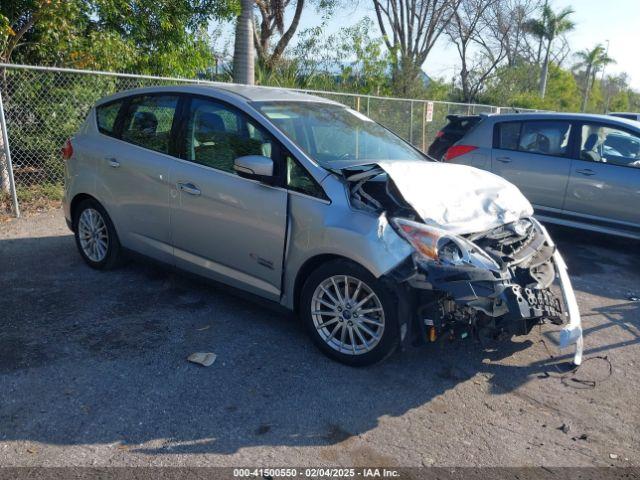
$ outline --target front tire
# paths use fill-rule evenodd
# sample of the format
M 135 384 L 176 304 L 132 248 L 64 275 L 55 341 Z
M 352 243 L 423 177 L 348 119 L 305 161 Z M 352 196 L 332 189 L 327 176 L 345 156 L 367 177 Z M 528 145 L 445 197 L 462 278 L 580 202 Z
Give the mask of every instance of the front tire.
M 86 199 L 79 204 L 74 213 L 74 228 L 76 244 L 83 259 L 90 267 L 100 270 L 108 270 L 114 268 L 120 264 L 121 256 L 121 248 L 116 231 L 110 218 L 100 203 L 93 199 Z
M 302 291 L 300 305 L 300 314 L 314 343 L 330 358 L 351 366 L 365 366 L 380 362 L 392 354 L 399 344 L 399 335 L 396 298 L 386 286 L 363 267 L 347 260 L 334 260 L 323 265 L 314 271 L 305 282 Z

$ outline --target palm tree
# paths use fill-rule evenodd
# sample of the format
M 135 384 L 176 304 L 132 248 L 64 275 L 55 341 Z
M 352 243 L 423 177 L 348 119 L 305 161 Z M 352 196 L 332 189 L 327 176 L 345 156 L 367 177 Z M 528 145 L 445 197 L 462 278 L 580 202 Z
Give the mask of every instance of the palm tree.
M 241 12 L 237 20 L 236 28 L 234 54 L 233 67 L 233 72 L 234 82 L 249 85 L 253 85 L 255 76 L 254 69 L 254 47 L 253 24 L 253 8 L 254 0 L 241 0 Z
M 613 58 L 608 55 L 608 47 L 607 50 L 602 51 L 600 56 L 597 59 L 594 65 L 593 71 L 591 73 L 591 88 L 595 87 L 595 79 L 596 75 L 599 71 L 603 71 L 603 75 L 602 79 L 604 79 L 604 69 L 607 65 L 612 64 L 617 62 Z
M 578 59 L 578 62 L 575 67 L 586 69 L 584 74 L 585 80 L 584 91 L 581 111 L 585 111 L 587 107 L 590 93 L 595 84 L 595 77 L 600 68 L 614 62 L 612 58 L 608 56 L 607 52 L 602 44 L 598 44 L 592 49 L 585 49 L 575 54 Z
M 530 19 L 525 23 L 525 27 L 526 31 L 535 37 L 538 41 L 538 47 L 536 59 L 536 63 L 539 67 L 542 59 L 542 49 L 545 38 L 545 26 L 542 19 Z
M 544 37 L 547 42 L 545 56 L 540 79 L 540 96 L 544 98 L 546 91 L 550 58 L 553 41 L 559 36 L 568 31 L 572 30 L 576 26 L 568 17 L 575 12 L 571 7 L 567 7 L 559 12 L 554 12 L 546 1 L 543 8 L 541 21 L 544 28 Z

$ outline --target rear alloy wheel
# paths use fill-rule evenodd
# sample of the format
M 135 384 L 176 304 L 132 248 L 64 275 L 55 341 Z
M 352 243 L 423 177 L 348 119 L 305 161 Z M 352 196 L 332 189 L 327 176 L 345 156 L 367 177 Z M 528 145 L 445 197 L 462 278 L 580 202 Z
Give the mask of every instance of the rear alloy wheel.
M 397 347 L 398 339 L 396 309 L 393 297 L 384 286 L 367 271 L 358 265 L 347 261 L 337 260 L 323 265 L 310 276 L 303 289 L 301 311 L 314 342 L 330 357 L 347 364 L 355 366 L 369 365 L 385 358 Z
M 106 257 L 109 245 L 109 236 L 105 222 L 99 212 L 91 208 L 86 208 L 80 215 L 78 222 L 78 234 L 82 252 L 93 262 L 97 263 L 103 261 Z
M 119 263 L 120 257 L 120 246 L 118 238 L 112 223 L 104 208 L 96 201 L 92 199 L 86 199 L 75 210 L 74 226 L 76 243 L 81 255 L 87 264 L 93 268 L 100 269 L 111 269 Z

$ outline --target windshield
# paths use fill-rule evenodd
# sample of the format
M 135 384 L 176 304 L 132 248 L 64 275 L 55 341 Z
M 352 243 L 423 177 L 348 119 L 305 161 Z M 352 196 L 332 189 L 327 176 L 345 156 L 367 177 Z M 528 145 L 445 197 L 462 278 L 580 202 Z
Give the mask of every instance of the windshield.
M 300 148 L 323 167 L 332 169 L 365 164 L 383 160 L 426 160 L 426 158 L 404 141 L 383 127 L 356 111 L 339 105 L 308 102 L 262 102 L 256 104 L 257 108 Z

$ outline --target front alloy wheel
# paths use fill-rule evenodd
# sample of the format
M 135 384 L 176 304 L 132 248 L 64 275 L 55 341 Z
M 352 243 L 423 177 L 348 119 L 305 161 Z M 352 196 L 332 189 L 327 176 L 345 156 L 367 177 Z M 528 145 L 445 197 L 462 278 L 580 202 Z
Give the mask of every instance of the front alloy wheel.
M 311 307 L 311 314 L 315 328 L 325 343 L 338 352 L 350 355 L 359 355 L 372 351 L 380 341 L 384 332 L 385 324 L 385 317 L 381 302 L 379 298 L 368 285 L 361 280 L 347 275 L 334 275 L 323 281 L 314 291 Z
M 322 265 L 309 276 L 303 287 L 299 307 L 299 311 L 314 342 L 328 356 L 343 363 L 354 366 L 365 366 L 381 361 L 393 352 L 399 342 L 396 298 L 385 284 L 359 265 L 347 260 L 333 260 Z

